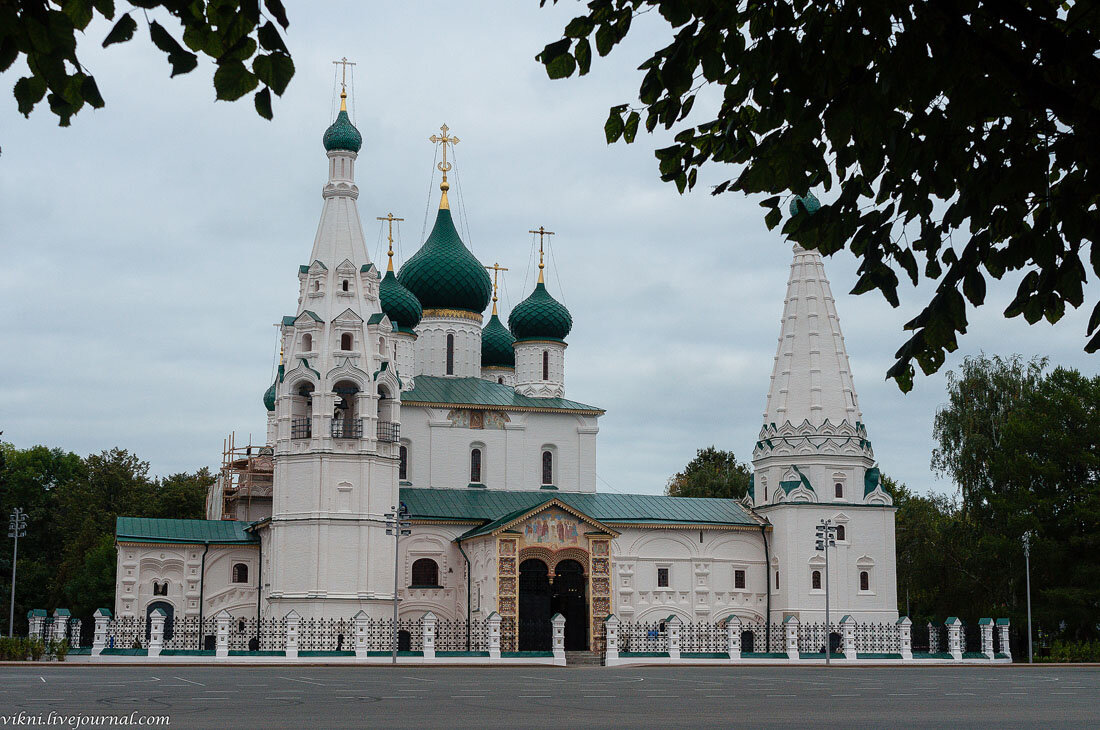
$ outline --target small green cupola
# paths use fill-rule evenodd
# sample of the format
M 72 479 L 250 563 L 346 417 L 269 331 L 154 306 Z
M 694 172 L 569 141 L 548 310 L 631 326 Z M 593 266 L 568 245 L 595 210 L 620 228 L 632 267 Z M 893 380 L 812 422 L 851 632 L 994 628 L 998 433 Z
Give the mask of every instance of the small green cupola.
M 515 355 L 513 347 L 515 339 L 494 311 L 489 321 L 482 330 L 481 363 L 483 367 L 515 368 Z
M 390 225 L 388 254 L 389 260 L 386 274 L 380 283 L 379 292 L 379 297 L 382 310 L 390 319 L 398 331 L 409 333 L 414 333 L 414 329 L 421 319 L 423 312 L 421 304 L 413 293 L 400 283 L 394 272 L 393 259 L 392 214 L 389 214 Z
M 514 308 L 509 317 L 509 327 L 517 342 L 528 340 L 545 340 L 564 341 L 572 326 L 572 318 L 567 308 L 551 296 L 545 285 L 542 239 L 540 236 L 539 257 L 539 275 L 537 284 L 533 293 Z M 540 227 L 539 231 L 533 231 L 541 236 L 552 235 Z
M 821 208 L 821 204 L 812 192 L 808 192 L 806 196 L 797 196 L 790 202 L 789 211 L 793 218 L 803 212 L 811 215 Z
M 346 107 L 346 92 L 341 91 L 341 109 L 335 121 L 329 126 L 324 135 L 323 142 L 326 151 L 340 150 L 358 153 L 362 146 L 362 135 L 352 123 L 348 115 Z
M 276 391 L 278 382 L 282 381 L 284 374 L 284 366 L 281 361 L 283 356 L 280 353 L 280 362 L 276 378 L 265 392 L 263 398 L 263 402 L 265 407 L 268 412 L 275 412 L 277 391 Z

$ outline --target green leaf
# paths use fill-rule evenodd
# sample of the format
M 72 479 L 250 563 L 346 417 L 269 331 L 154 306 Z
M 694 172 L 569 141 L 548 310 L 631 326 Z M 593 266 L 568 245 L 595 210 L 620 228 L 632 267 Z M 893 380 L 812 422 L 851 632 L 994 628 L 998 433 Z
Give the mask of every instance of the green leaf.
M 281 0 L 264 0 L 264 4 L 268 11 L 274 16 L 276 20 L 284 30 L 288 27 L 289 21 L 285 9 Z
M 256 93 L 254 99 L 255 107 L 258 114 L 268 120 L 273 120 L 272 102 L 269 88 L 265 88 Z
M 65 0 L 61 10 L 71 20 L 73 27 L 79 30 L 83 30 L 89 24 L 92 19 L 94 11 L 91 0 Z
M 591 52 L 591 48 L 588 39 L 584 38 L 577 41 L 575 52 L 575 56 L 578 66 L 579 74 L 583 76 L 587 74 L 590 70 L 592 57 Z
M 640 114 L 636 111 L 631 111 L 625 123 L 623 130 L 623 138 L 625 142 L 629 144 L 633 142 L 637 133 L 640 120 Z
M 41 101 L 47 90 L 45 79 L 39 76 L 19 78 L 14 87 L 14 94 L 18 104 L 18 111 L 28 117 L 36 104 Z
M 547 74 L 550 79 L 556 79 L 567 78 L 573 73 L 576 68 L 576 60 L 570 53 L 565 53 L 555 57 L 546 64 Z
M 95 9 L 107 19 L 113 19 L 115 12 L 114 0 L 93 0 L 92 3 Z
M 103 108 L 105 104 L 93 76 L 87 76 L 83 81 L 81 85 L 81 90 L 83 97 L 88 104 L 94 108 Z
M 604 127 L 606 141 L 609 145 L 615 142 L 624 134 L 624 122 L 621 116 L 622 112 L 619 107 L 613 107 L 610 111 Z
M 263 83 L 270 87 L 278 95 L 282 95 L 295 72 L 293 62 L 290 57 L 280 54 L 273 53 L 258 56 L 254 59 L 252 67 L 255 74 Z
M 566 26 L 563 33 L 567 38 L 577 39 L 586 37 L 591 33 L 595 26 L 594 22 L 587 16 L 578 16 L 571 20 Z
M 272 22 L 269 21 L 260 27 L 257 34 L 260 45 L 266 50 L 271 51 L 278 51 L 290 56 L 288 49 L 275 26 Z
M 765 215 L 765 222 L 769 230 L 773 230 L 782 220 L 782 212 L 777 208 L 773 208 Z
M 252 91 L 259 83 L 257 76 L 249 71 L 241 61 L 232 60 L 220 65 L 214 75 L 214 85 L 216 92 L 216 98 L 220 100 L 233 101 Z
M 137 28 L 137 23 L 128 13 L 121 16 L 103 41 L 102 46 L 105 48 L 113 44 L 131 40 Z
M 158 22 L 154 21 L 150 23 L 150 36 L 156 46 L 168 54 L 168 61 L 172 67 L 171 77 L 192 71 L 197 65 L 197 56 L 183 48 Z

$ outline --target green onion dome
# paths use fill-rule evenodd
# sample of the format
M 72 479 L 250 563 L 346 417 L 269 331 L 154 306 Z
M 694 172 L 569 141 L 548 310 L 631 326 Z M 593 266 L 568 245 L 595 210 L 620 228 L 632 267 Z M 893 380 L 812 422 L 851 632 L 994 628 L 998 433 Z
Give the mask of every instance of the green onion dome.
M 489 276 L 477 258 L 466 248 L 454 226 L 449 208 L 439 209 L 435 224 L 425 243 L 416 254 L 405 262 L 397 276 L 398 281 L 413 294 L 425 310 L 436 309 L 462 310 L 480 315 L 487 308 L 492 292 L 492 284 Z
M 276 384 L 282 379 L 284 371 L 284 366 L 280 364 L 276 378 L 265 392 L 263 398 L 264 405 L 267 411 L 272 412 L 275 410 L 276 396 Z
M 494 312 L 487 324 L 482 330 L 482 359 L 481 363 L 483 367 L 500 367 L 515 368 L 515 354 L 512 346 L 515 339 Z
M 379 296 L 382 310 L 390 319 L 399 331 L 411 333 L 422 318 L 422 308 L 420 303 L 414 295 L 404 286 L 397 279 L 391 267 L 380 283 Z
M 346 110 L 341 109 L 337 118 L 324 134 L 323 141 L 324 146 L 327 151 L 338 150 L 344 150 L 358 153 L 362 145 L 362 135 L 351 122 Z
M 803 211 L 811 215 L 821 208 L 820 202 L 810 191 L 806 196 L 802 197 L 796 196 L 791 202 L 789 206 L 789 210 L 792 217 L 796 216 Z
M 567 308 L 552 297 L 547 290 L 543 282 L 539 281 L 533 293 L 514 308 L 509 316 L 509 327 L 517 341 L 541 339 L 563 341 L 572 326 L 572 318 Z

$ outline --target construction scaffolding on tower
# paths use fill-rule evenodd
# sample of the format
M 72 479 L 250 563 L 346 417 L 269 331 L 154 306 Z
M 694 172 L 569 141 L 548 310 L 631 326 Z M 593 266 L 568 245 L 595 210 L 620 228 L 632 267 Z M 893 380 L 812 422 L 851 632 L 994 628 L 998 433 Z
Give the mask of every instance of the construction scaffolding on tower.
M 271 447 L 253 445 L 237 446 L 234 431 L 223 442 L 223 456 L 221 469 L 207 496 L 207 518 L 253 522 L 270 517 L 272 508 L 273 468 L 273 451 Z

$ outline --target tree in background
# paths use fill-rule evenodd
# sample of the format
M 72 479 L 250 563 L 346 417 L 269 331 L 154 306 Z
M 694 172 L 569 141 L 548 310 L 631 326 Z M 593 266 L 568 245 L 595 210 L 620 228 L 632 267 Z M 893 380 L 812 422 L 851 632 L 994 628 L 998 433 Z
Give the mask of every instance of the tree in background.
M 670 496 L 683 497 L 717 497 L 733 499 L 742 499 L 748 490 L 752 471 L 748 465 L 738 462 L 733 452 L 720 450 L 711 446 L 697 451 L 695 458 L 680 472 L 670 478 L 666 486 L 666 494 Z
M 897 308 L 899 274 L 916 285 L 921 275 L 939 284 L 920 314 L 904 326 L 912 336 L 898 349 L 888 374 L 904 390 L 911 389 L 917 363 L 926 374 L 937 371 L 968 326 L 966 307 L 984 304 L 988 277 L 999 281 L 1007 272 L 1025 272 L 1005 316 L 1057 322 L 1067 307 L 1083 306 L 1087 264 L 1100 275 L 1100 209 L 1091 204 L 1100 194 L 1100 136 L 1100 16 L 1095 3 L 1057 0 L 967 0 L 915 3 L 910 0 L 776 0 L 689 2 L 682 0 L 592 0 L 537 57 L 552 79 L 590 72 L 594 52 L 605 57 L 628 36 L 635 18 L 654 10 L 670 27 L 671 42 L 640 64 L 639 104 L 613 105 L 604 127 L 607 142 L 634 141 L 644 113 L 646 131 L 676 128 L 674 144 L 656 151 L 661 178 L 683 191 L 693 188 L 703 167 L 734 175 L 712 190 L 771 194 L 761 203 L 769 229 L 782 222 L 781 196 L 821 187 L 836 191 L 816 215 L 791 217 L 782 229 L 794 242 L 828 255 L 847 247 L 861 262 L 853 294 L 877 290 Z M 1085 350 L 1100 350 L 1100 303 L 1094 303 Z M 708 85 L 720 91 L 720 100 L 702 91 Z

